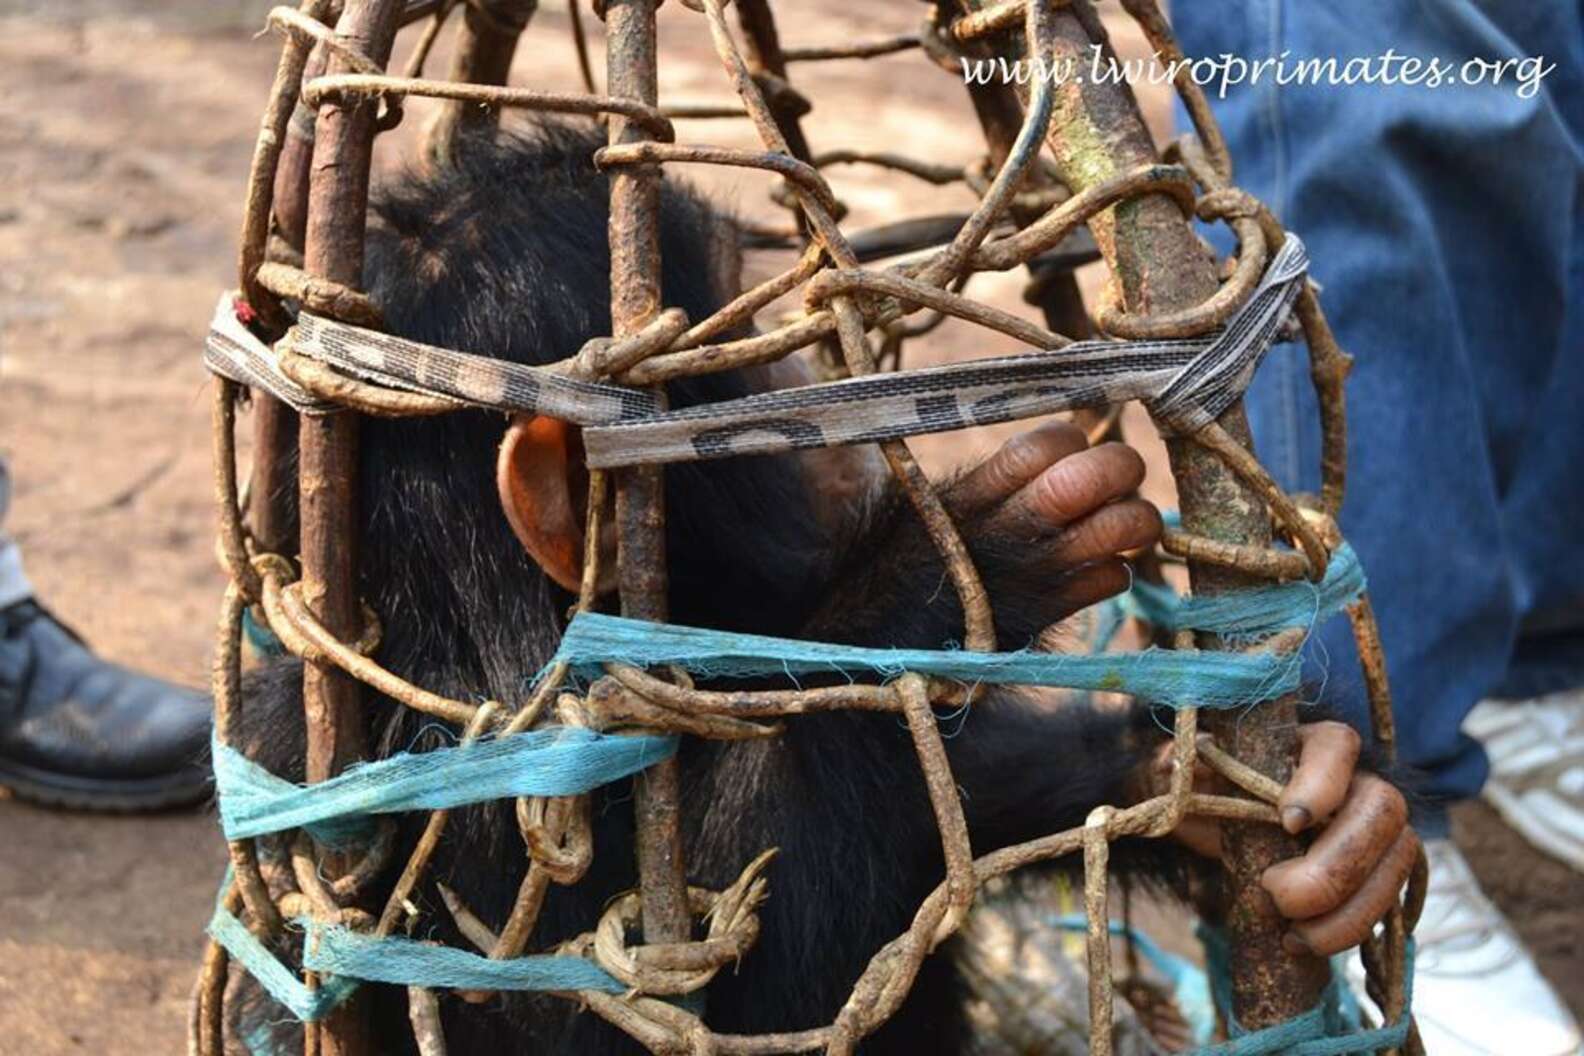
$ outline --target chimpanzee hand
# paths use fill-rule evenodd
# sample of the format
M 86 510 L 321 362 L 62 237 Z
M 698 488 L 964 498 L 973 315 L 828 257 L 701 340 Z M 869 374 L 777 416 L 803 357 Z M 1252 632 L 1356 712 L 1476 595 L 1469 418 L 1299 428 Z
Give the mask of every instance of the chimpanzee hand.
M 1089 447 L 1083 430 L 1068 422 L 1053 422 L 1014 437 L 982 464 L 958 480 L 946 493 L 945 502 L 966 525 L 965 534 L 993 538 L 1027 550 L 1020 572 L 1033 578 L 1057 605 L 1041 614 L 1049 623 L 1126 590 L 1131 581 L 1123 554 L 1154 545 L 1163 530 L 1160 514 L 1153 505 L 1133 495 L 1145 477 L 1145 463 L 1134 449 L 1118 442 Z
M 1318 834 L 1303 855 L 1268 868 L 1261 881 L 1281 913 L 1294 922 L 1283 941 L 1291 951 L 1328 955 L 1358 944 L 1393 904 L 1413 868 L 1420 842 L 1409 825 L 1405 797 L 1381 776 L 1356 771 L 1361 745 L 1359 734 L 1343 723 L 1324 721 L 1300 727 L 1300 759 L 1277 804 L 1284 828 L 1293 835 L 1318 828 Z M 1214 858 L 1220 855 L 1220 825 L 1212 818 L 1189 816 L 1174 833 L 1174 837 L 1198 853 Z M 1171 745 L 1166 743 L 1152 759 L 1145 794 L 1158 794 L 1168 787 L 1172 764 Z M 1212 791 L 1214 777 L 1203 765 L 1194 776 L 1201 791 Z
M 1089 448 L 1083 431 L 1068 423 L 1054 422 L 1016 436 L 991 457 L 947 487 L 942 498 L 958 525 L 989 595 L 1001 649 L 1028 647 L 1043 630 L 1079 610 L 1127 589 L 1130 576 L 1122 554 L 1153 545 L 1161 531 L 1161 517 L 1152 505 L 1132 496 L 1144 477 L 1144 461 L 1130 447 L 1112 442 Z M 962 615 L 938 554 L 912 510 L 895 490 L 853 534 L 855 541 L 838 564 L 826 602 L 805 629 L 805 637 L 867 645 L 937 648 L 962 638 Z
M 1025 549 L 1024 570 L 1058 599 L 1065 612 L 1041 611 L 1042 619 L 1052 620 L 1127 589 L 1129 579 L 1123 553 L 1154 544 L 1161 532 L 1161 517 L 1151 504 L 1132 496 L 1144 477 L 1144 462 L 1133 449 L 1113 442 L 1089 449 L 1082 431 L 1067 423 L 1055 423 L 1017 436 L 947 491 L 948 506 L 967 522 L 970 541 L 1001 538 Z M 1361 741 L 1351 726 L 1323 721 L 1301 728 L 1301 759 L 1278 804 L 1286 831 L 1294 834 L 1325 825 L 1304 855 L 1269 868 L 1262 880 L 1280 912 L 1295 922 L 1285 941 L 1296 951 L 1330 954 L 1357 944 L 1392 905 L 1414 865 L 1419 840 L 1407 825 L 1407 808 L 1402 793 L 1378 775 L 1356 773 Z M 1220 856 L 1220 827 L 1214 820 L 1190 816 L 1174 835 L 1190 848 L 1211 857 Z M 1171 771 L 1170 744 L 1156 756 L 1152 770 L 1154 792 L 1165 791 Z M 1195 777 L 1208 788 L 1214 776 L 1206 769 Z

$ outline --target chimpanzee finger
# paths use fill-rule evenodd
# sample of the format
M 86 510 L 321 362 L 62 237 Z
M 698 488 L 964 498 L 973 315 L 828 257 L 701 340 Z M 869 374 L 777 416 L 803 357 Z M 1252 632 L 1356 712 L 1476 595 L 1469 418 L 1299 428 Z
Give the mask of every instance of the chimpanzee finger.
M 1361 750 L 1361 738 L 1353 728 L 1341 722 L 1325 721 L 1302 726 L 1299 731 L 1301 750 L 1296 770 L 1281 794 L 1278 805 L 1283 827 L 1290 833 L 1295 834 L 1334 812 L 1346 798 Z
M 1157 509 L 1149 502 L 1136 498 L 1114 502 L 1069 524 L 1048 544 L 1050 556 L 1063 565 L 1073 566 L 1153 545 L 1161 537 L 1162 519 Z
M 1000 502 L 1013 494 L 1051 465 L 1086 448 L 1087 440 L 1083 431 L 1071 422 L 1057 420 L 1047 423 L 1013 437 L 991 456 L 956 482 L 950 490 L 951 503 L 956 510 L 965 513 L 975 512 Z
M 1321 833 L 1303 856 L 1274 865 L 1265 871 L 1261 881 L 1282 914 L 1290 919 L 1305 920 L 1333 911 L 1358 891 L 1407 826 L 1407 806 L 1400 792 L 1378 776 L 1367 774 L 1355 777 L 1347 799 L 1329 826 Z
M 1126 445 L 1112 442 L 1078 452 L 1057 462 L 1041 473 L 1012 497 L 1003 507 L 1006 527 L 1040 536 L 1048 534 L 1113 501 L 1128 496 L 1138 488 L 1145 475 L 1144 462 L 1138 453 Z
M 1284 937 L 1284 945 L 1292 952 L 1329 956 L 1359 944 L 1368 936 L 1376 923 L 1390 910 L 1411 873 L 1418 854 L 1419 839 L 1412 829 L 1404 829 L 1361 886 L 1338 908 L 1321 916 L 1294 924 Z
M 1052 589 L 1066 616 L 1121 593 L 1131 586 L 1131 574 L 1125 561 L 1116 557 L 1098 561 L 1065 572 L 1054 583 Z

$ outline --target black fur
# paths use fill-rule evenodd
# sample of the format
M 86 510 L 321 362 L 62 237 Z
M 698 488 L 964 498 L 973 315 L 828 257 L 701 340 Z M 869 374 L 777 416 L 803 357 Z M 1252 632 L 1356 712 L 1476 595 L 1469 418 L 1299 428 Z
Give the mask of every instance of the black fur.
M 706 990 L 707 1023 L 729 1033 L 803 1029 L 830 1021 L 870 957 L 901 930 L 944 871 L 937 833 L 907 731 L 893 715 L 829 714 L 790 720 L 778 740 L 749 743 L 687 743 L 682 755 L 686 858 L 693 882 L 721 888 L 764 848 L 779 847 L 757 947 Z M 467 146 L 444 171 L 403 176 L 374 199 L 366 284 L 396 334 L 530 364 L 563 358 L 609 327 L 607 185 L 588 160 L 599 140 L 550 124 Z M 367 421 L 361 451 L 362 592 L 385 623 L 379 660 L 396 673 L 445 695 L 518 702 L 557 643 L 570 599 L 528 560 L 499 512 L 492 467 L 505 422 L 499 414 L 467 413 L 427 420 Z M 893 497 L 835 537 L 820 529 L 797 460 L 790 458 L 729 459 L 667 468 L 671 616 L 679 623 L 870 644 L 934 648 L 961 639 L 961 613 L 932 546 Z M 1091 806 L 1120 797 L 1119 783 L 1137 760 L 1141 715 L 1046 705 L 1003 691 L 978 704 L 947 743 L 978 853 L 1080 823 Z M 634 1050 L 631 1041 L 562 1000 L 515 994 L 481 1006 L 445 999 L 445 1028 L 453 1056 L 521 1052 L 593 1055 Z M 508 803 L 457 811 L 429 875 L 452 886 L 493 927 L 504 921 L 526 863 Z M 596 864 L 577 887 L 552 887 L 531 946 L 540 950 L 592 927 L 608 899 L 636 883 L 629 785 L 595 794 Z M 671 181 L 661 210 L 664 301 L 701 320 L 724 299 L 709 278 L 721 222 L 698 197 Z M 285 660 L 251 679 L 240 742 L 280 776 L 300 781 L 303 754 L 298 664 Z M 972 542 L 998 615 L 1002 646 L 1021 647 L 1057 617 L 1048 587 L 1027 572 L 1026 549 L 979 534 Z M 933 957 L 900 1014 L 864 1046 L 868 1053 L 960 1052 L 963 1042 L 950 962 Z M 436 746 L 445 736 L 425 717 L 371 698 L 369 734 L 378 754 Z M 373 987 L 380 1053 L 409 1052 L 403 992 Z M 751 376 L 729 372 L 670 385 L 675 406 L 731 398 L 749 391 Z M 421 936 L 462 946 L 432 886 L 424 885 Z M 245 1017 L 281 1018 L 263 1005 L 243 1006 Z M 422 818 L 407 819 L 402 841 L 409 847 Z

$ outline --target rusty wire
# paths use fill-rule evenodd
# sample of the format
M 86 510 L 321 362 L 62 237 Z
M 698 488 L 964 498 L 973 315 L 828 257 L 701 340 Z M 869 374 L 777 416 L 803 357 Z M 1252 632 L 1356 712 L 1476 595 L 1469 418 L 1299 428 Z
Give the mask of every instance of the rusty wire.
M 420 79 L 423 60 L 455 0 L 408 6 L 404 19 L 433 15 L 405 77 L 392 76 L 332 30 L 330 0 L 304 0 L 300 9 L 275 8 L 268 23 L 286 37 L 252 162 L 240 256 L 242 294 L 271 324 L 284 322 L 286 300 L 345 321 L 378 326 L 379 310 L 359 291 L 267 258 L 272 195 L 286 124 L 299 101 L 323 109 L 374 96 L 391 108 L 410 95 L 619 120 L 627 132 L 596 158 L 630 189 L 652 184 L 662 166 L 681 163 L 749 167 L 778 175 L 808 246 L 794 265 L 694 324 L 674 309 L 632 319 L 557 365 L 571 374 L 638 385 L 776 360 L 813 345 L 837 348 L 848 372 L 862 375 L 949 316 L 1004 333 L 1037 348 L 1059 348 L 1072 339 L 963 295 L 973 273 L 1022 267 L 1116 205 L 1164 193 L 1188 215 L 1230 224 L 1240 242 L 1234 270 L 1213 296 L 1188 310 L 1146 317 L 1106 303 L 1095 314 L 1100 331 L 1119 338 L 1198 336 L 1219 326 L 1246 300 L 1285 233 L 1269 210 L 1231 183 L 1231 158 L 1202 93 L 1184 76 L 1176 86 L 1199 134 L 1173 147 L 1165 163 L 1144 165 L 1072 195 L 1050 182 L 1039 151 L 1052 125 L 1051 91 L 1035 85 L 1004 164 L 960 169 L 861 148 L 801 158 L 788 144 L 786 63 L 878 57 L 921 47 L 930 60 L 947 64 L 958 46 L 1021 28 L 1034 56 L 1049 50 L 1056 0 L 1011 0 L 886 40 L 762 52 L 775 37 L 766 4 L 741 4 L 745 31 L 755 34 L 753 63 L 746 60 L 719 0 L 685 3 L 702 14 L 735 100 L 730 106 L 668 107 L 618 92 L 597 95 L 578 0 L 571 3 L 583 94 Z M 748 1037 L 712 1033 L 696 1015 L 657 997 L 693 992 L 753 946 L 768 847 L 727 891 L 684 890 L 685 912 L 709 921 L 706 938 L 634 943 L 629 939 L 650 890 L 621 899 L 561 952 L 591 957 L 633 988 L 629 995 L 567 994 L 654 1051 L 684 1053 L 850 1052 L 901 1005 L 925 957 L 960 926 L 982 884 L 1023 866 L 1081 852 L 1089 927 L 1092 1052 L 1110 1052 L 1111 988 L 1107 898 L 1109 843 L 1123 836 L 1164 837 L 1190 813 L 1274 825 L 1279 784 L 1200 735 L 1196 708 L 1177 712 L 1169 791 L 1129 807 L 1097 807 L 1082 826 L 975 857 L 932 706 L 961 693 L 911 673 L 885 685 L 737 692 L 698 690 L 680 671 L 660 675 L 613 663 L 581 696 L 564 690 L 565 665 L 553 668 L 518 709 L 446 699 L 404 681 L 374 661 L 379 620 L 366 611 L 357 643 L 333 636 L 299 594 L 296 566 L 284 556 L 254 552 L 238 498 L 232 382 L 217 382 L 214 418 L 220 556 L 231 581 L 222 605 L 213 678 L 218 738 L 229 743 L 241 694 L 241 618 L 249 606 L 296 655 L 336 667 L 395 702 L 464 727 L 463 739 L 516 733 L 542 723 L 665 730 L 724 740 L 776 736 L 778 718 L 844 709 L 896 712 L 907 722 L 940 834 L 947 873 L 902 934 L 876 952 L 835 1021 L 796 1032 Z M 1273 582 L 1320 575 L 1341 539 L 1335 520 L 1345 485 L 1344 379 L 1351 361 L 1336 343 L 1311 285 L 1295 306 L 1323 418 L 1322 496 L 1310 503 L 1286 495 L 1247 449 L 1215 424 L 1188 436 L 1255 489 L 1293 550 L 1235 544 L 1169 528 L 1164 551 Z M 868 163 L 941 185 L 966 183 L 981 201 L 949 244 L 885 272 L 862 267 L 839 223 L 842 210 L 821 169 L 842 163 Z M 293 844 L 297 889 L 273 901 L 254 840 L 230 843 L 234 880 L 222 900 L 264 938 L 278 933 L 285 904 L 389 934 L 414 922 L 411 900 L 448 820 L 435 810 L 377 918 L 349 904 L 391 849 L 377 840 L 347 875 L 323 883 L 306 842 Z M 446 903 L 460 929 L 493 958 L 524 952 L 549 885 L 577 883 L 592 856 L 587 796 L 519 800 L 517 814 L 529 865 L 512 911 L 497 934 L 446 890 Z M 904 443 L 883 444 L 885 459 L 944 557 L 966 617 L 968 648 L 994 649 L 990 603 L 955 524 Z M 446 414 L 446 402 L 383 389 L 291 355 L 289 339 L 277 349 L 295 379 L 321 396 L 367 414 Z M 1404 1011 L 1405 944 L 1424 896 L 1422 860 L 1405 899 L 1363 951 L 1372 993 L 1390 1019 Z M 1379 631 L 1367 595 L 1346 609 L 1359 646 L 1376 738 L 1389 749 L 1395 740 Z M 191 1035 L 199 1056 L 220 1056 L 228 956 L 211 941 L 196 992 Z M 670 116 L 746 116 L 760 133 L 762 151 L 677 142 Z M 592 472 L 581 610 L 593 606 L 610 482 L 603 471 Z M 654 20 L 623 14 L 611 31 L 612 86 L 626 79 L 632 49 L 653 51 Z M 721 341 L 777 298 L 802 289 L 805 311 L 767 333 Z M 410 1007 L 420 1052 L 444 1051 L 433 993 L 415 990 Z M 1161 55 L 1182 55 L 1153 0 L 1122 0 Z M 1191 775 L 1200 760 L 1251 798 L 1196 793 Z M 329 50 L 352 72 L 303 76 L 313 45 Z M 1275 638 L 1254 648 L 1296 649 L 1303 636 Z M 624 205 L 652 224 L 655 199 Z M 926 309 L 928 321 L 909 327 L 903 320 Z M 1175 647 L 1194 649 L 1193 634 L 1182 633 Z M 642 284 L 648 264 L 626 272 Z M 1013 233 L 994 233 L 1015 217 Z

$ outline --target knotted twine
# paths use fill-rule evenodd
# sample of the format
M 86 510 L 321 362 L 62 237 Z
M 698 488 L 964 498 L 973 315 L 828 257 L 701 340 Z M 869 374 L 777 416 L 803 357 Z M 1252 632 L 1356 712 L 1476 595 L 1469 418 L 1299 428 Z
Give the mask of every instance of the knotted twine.
M 565 663 L 579 676 L 595 678 L 609 661 L 640 667 L 676 665 L 705 678 L 824 675 L 897 677 L 908 671 L 976 684 L 1008 684 L 1126 693 L 1148 703 L 1174 707 L 1235 708 L 1280 696 L 1299 688 L 1302 664 L 1300 652 L 1238 652 L 1148 649 L 1140 652 L 1081 655 L 1022 651 L 989 653 L 960 650 L 875 649 L 654 623 L 582 611 L 570 623 L 552 664 Z M 1310 629 L 1358 599 L 1367 584 L 1355 552 L 1344 544 L 1333 553 L 1323 582 L 1317 585 L 1305 581 L 1260 587 L 1222 596 L 1180 599 L 1169 588 L 1137 585 L 1131 604 L 1161 625 L 1251 639 L 1293 628 Z
M 862 648 L 652 623 L 582 611 L 569 625 L 553 663 L 564 662 L 583 677 L 596 677 L 613 660 L 644 667 L 673 664 L 705 677 L 830 674 L 900 676 L 905 670 L 975 683 L 1014 684 L 1122 692 L 1152 704 L 1230 708 L 1269 699 L 1297 688 L 1300 662 L 1296 654 L 1168 650 L 1092 655 Z M 670 736 L 622 736 L 558 727 L 353 765 L 337 777 L 309 786 L 296 785 L 271 774 L 229 746 L 215 742 L 214 759 L 222 827 L 230 840 L 304 827 L 323 839 L 344 839 L 350 828 L 371 815 L 419 809 L 446 809 L 503 798 L 574 795 L 641 771 L 675 752 L 678 738 Z M 599 967 L 577 956 L 542 956 L 496 961 L 444 947 L 354 933 L 335 925 L 306 920 L 305 967 L 330 974 L 310 991 L 223 906 L 218 906 L 208 932 L 290 1012 L 304 1021 L 322 1017 L 351 991 L 354 979 L 429 987 L 505 990 L 623 989 Z M 1159 625 L 1254 638 L 1292 628 L 1310 629 L 1357 599 L 1367 585 L 1355 553 L 1344 544 L 1333 553 L 1324 581 L 1264 586 L 1224 596 L 1182 599 L 1166 588 L 1137 584 L 1126 603 Z M 1280 1049 L 1206 1050 L 1206 1056 L 1246 1056 Z M 1303 1017 L 1281 1026 L 1306 1039 L 1313 1024 Z M 1367 1049 L 1315 1049 L 1310 1056 Z
M 355 763 L 333 778 L 307 786 L 296 785 L 271 774 L 238 751 L 217 741 L 213 746 L 221 825 L 229 841 L 305 827 L 317 836 L 335 838 L 335 823 L 379 814 L 451 808 L 496 799 L 577 795 L 645 769 L 673 755 L 678 744 L 675 736 L 624 736 L 603 734 L 583 728 L 557 727 L 440 748 L 420 754 L 401 753 L 378 761 Z
M 305 787 L 285 781 L 218 740 L 212 747 L 222 829 L 231 841 L 301 827 L 322 841 L 344 843 L 372 815 L 422 809 L 444 809 L 519 796 L 573 796 L 641 771 L 674 754 L 678 743 L 675 736 L 617 736 L 574 727 L 558 727 L 356 764 L 334 778 Z M 298 920 L 305 930 L 304 966 L 330 974 L 311 990 L 220 903 L 206 929 L 259 983 L 300 1021 L 321 1019 L 365 980 L 496 990 L 600 990 L 617 994 L 626 988 L 597 966 L 576 956 L 530 956 L 499 961 L 394 937 L 375 938 L 319 921 Z M 231 886 L 229 869 L 222 891 Z
M 1332 977 L 1315 1006 L 1300 1015 L 1266 1028 L 1250 1032 L 1237 1022 L 1231 1011 L 1230 951 L 1225 936 L 1217 929 L 1201 925 L 1195 930 L 1206 952 L 1206 970 L 1214 1000 L 1228 1025 L 1229 1041 L 1194 1049 L 1188 1056 L 1349 1056 L 1403 1047 L 1410 1031 L 1415 945 L 1413 938 L 1407 939 L 1403 972 L 1405 989 L 1403 1011 L 1395 1022 L 1374 1029 L 1357 1031 L 1357 1007 L 1340 973 L 1333 968 Z

